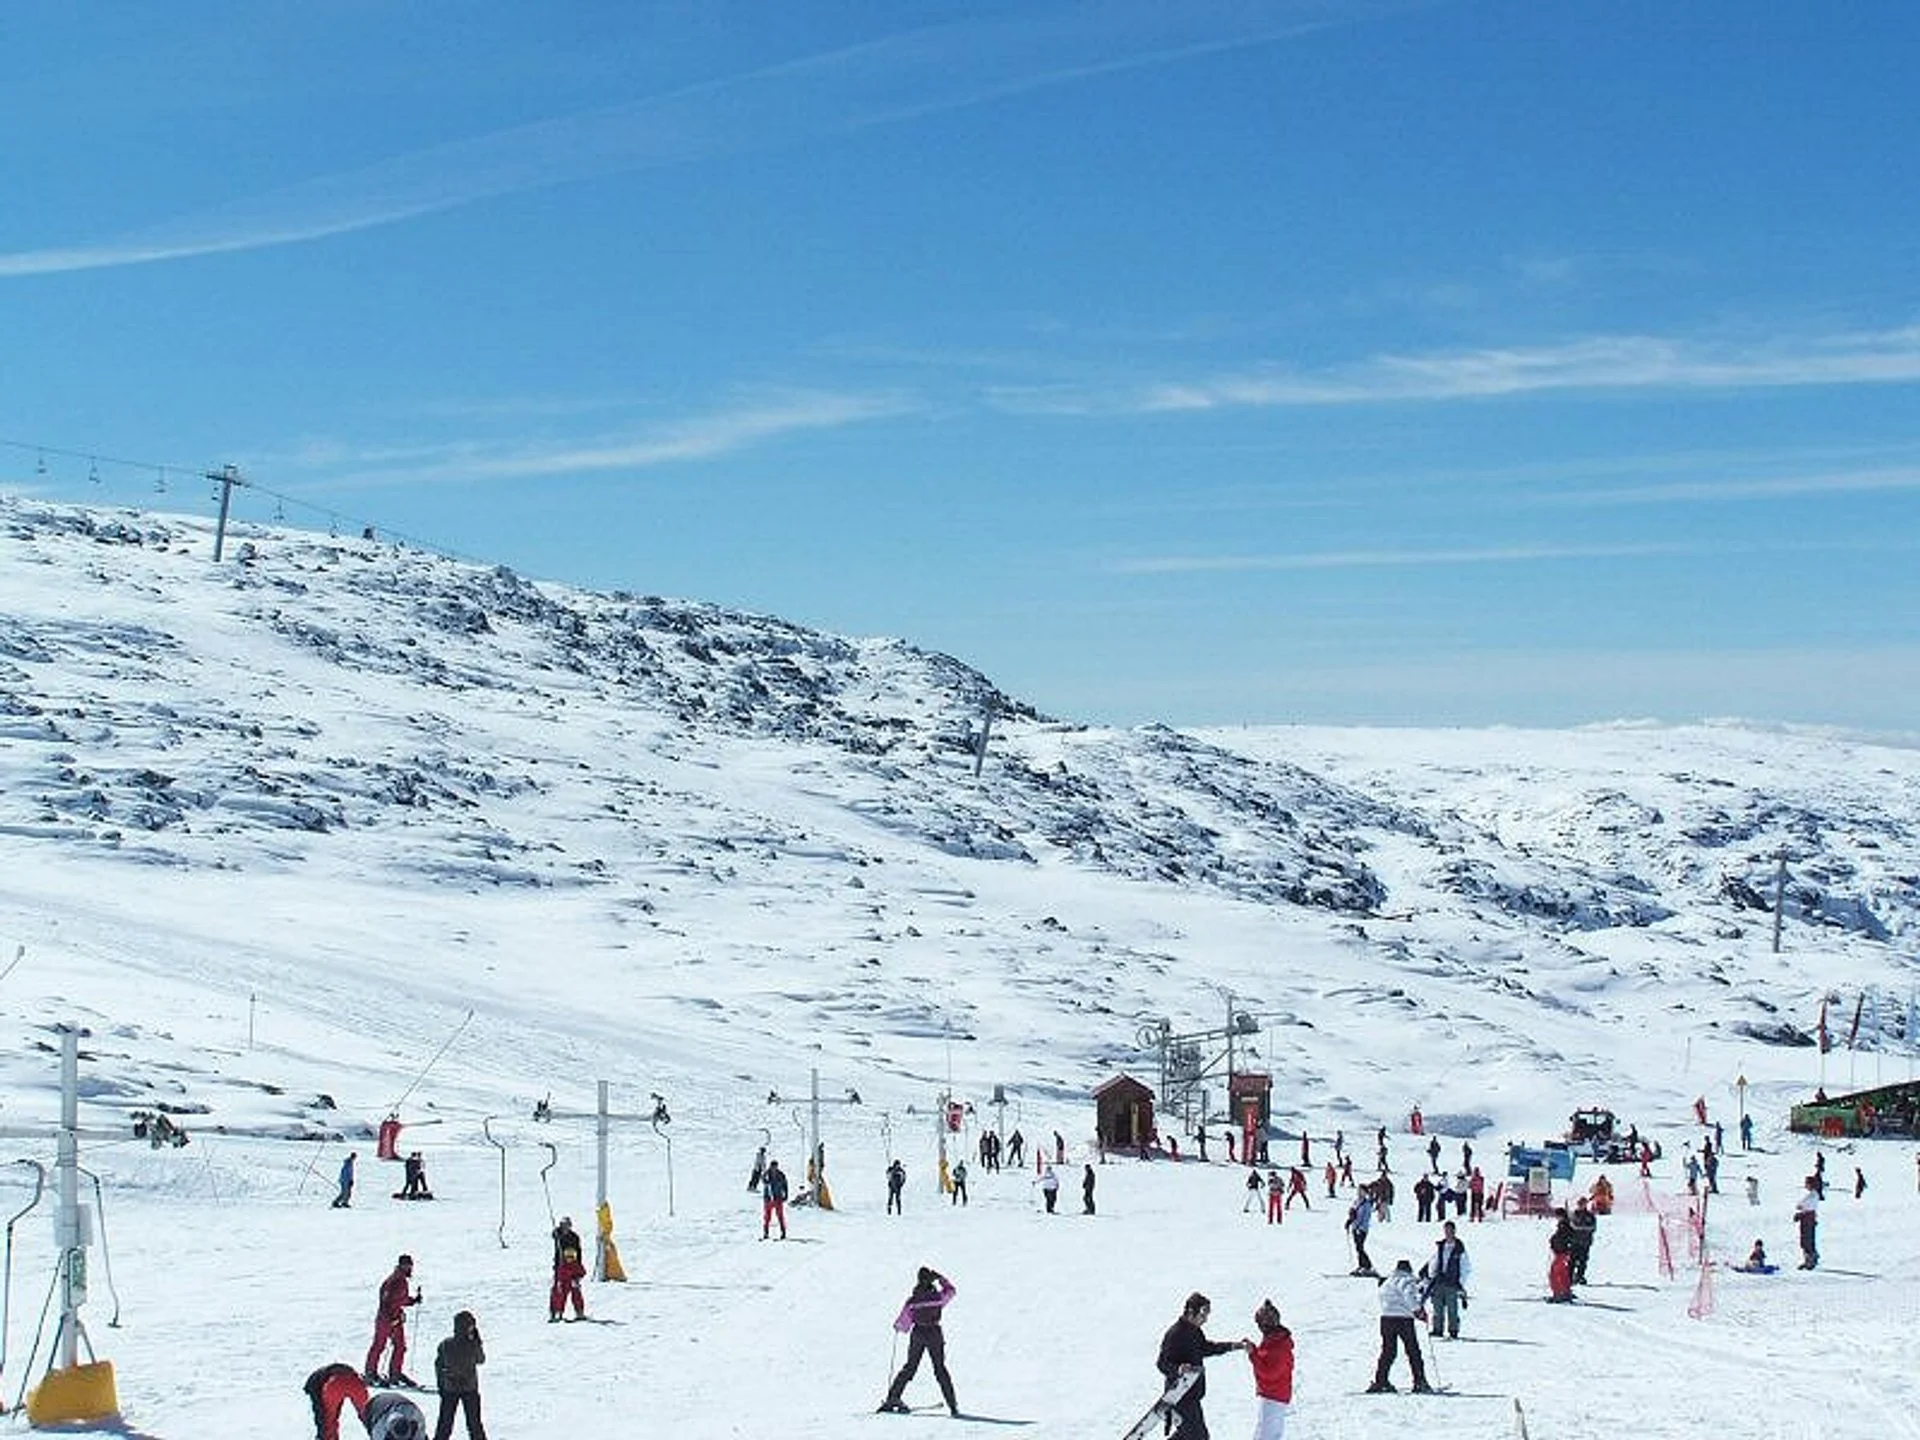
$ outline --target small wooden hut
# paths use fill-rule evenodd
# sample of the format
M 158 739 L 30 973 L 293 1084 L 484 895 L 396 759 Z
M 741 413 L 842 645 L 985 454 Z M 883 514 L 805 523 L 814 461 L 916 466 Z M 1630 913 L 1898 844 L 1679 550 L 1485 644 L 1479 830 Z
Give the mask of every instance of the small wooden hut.
M 1096 1107 L 1096 1130 L 1102 1145 L 1106 1150 L 1135 1151 L 1147 1144 L 1155 1133 L 1154 1094 L 1148 1086 L 1122 1073 L 1093 1088 L 1092 1094 Z

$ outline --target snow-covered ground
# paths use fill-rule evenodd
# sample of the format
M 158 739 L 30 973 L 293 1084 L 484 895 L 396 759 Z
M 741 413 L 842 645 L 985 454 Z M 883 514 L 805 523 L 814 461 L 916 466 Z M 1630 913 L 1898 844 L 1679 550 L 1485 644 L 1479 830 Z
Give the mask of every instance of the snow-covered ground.
M 920 1264 L 954 1277 L 948 1348 L 964 1409 L 1048 1437 L 1116 1435 L 1152 1398 L 1157 1339 L 1194 1288 L 1213 1296 L 1215 1336 L 1252 1334 L 1252 1308 L 1270 1295 L 1297 1336 L 1296 1436 L 1565 1435 L 1910 1436 L 1920 1175 L 1911 1145 L 1830 1146 L 1820 1271 L 1796 1273 L 1790 1209 L 1816 1148 L 1784 1125 L 1823 1073 L 1807 1036 L 1824 995 L 1841 1038 L 1871 986 L 1857 1041 L 1824 1059 L 1828 1088 L 1909 1078 L 1920 756 L 1901 744 L 1733 725 L 1532 733 L 1096 731 L 1047 718 L 946 658 L 661 600 L 589 596 L 368 543 L 248 531 L 246 559 L 214 570 L 203 523 L 8 502 L 0 545 L 0 966 L 14 1041 L 0 1052 L 0 1120 L 19 1159 L 52 1163 L 57 1023 L 85 1026 L 83 1162 L 102 1182 L 86 1333 L 116 1369 L 127 1429 L 162 1440 L 308 1433 L 303 1376 L 366 1351 L 377 1284 L 405 1249 L 424 1293 L 414 1374 L 461 1307 L 477 1312 L 489 1346 L 482 1387 L 494 1440 L 660 1433 L 837 1437 L 953 1421 L 872 1415 L 896 1357 L 890 1323 Z M 1485 1118 L 1471 1144 L 1491 1175 L 1508 1142 L 1556 1134 L 1576 1106 L 1605 1103 L 1664 1144 L 1651 1189 L 1673 1197 L 1698 1095 L 1734 1136 L 1741 1077 L 1759 1151 L 1731 1154 L 1709 1214 L 1711 1255 L 1732 1262 L 1760 1235 L 1789 1268 L 1775 1277 L 1659 1270 L 1655 1221 L 1627 1171 L 1579 1306 L 1545 1306 L 1546 1226 L 1514 1218 L 1468 1228 L 1476 1275 L 1465 1335 L 1433 1360 L 1450 1397 L 1364 1396 L 1377 1336 L 1372 1285 L 1350 1277 L 1338 1203 L 1263 1224 L 1216 1142 L 1210 1162 L 1097 1162 L 1099 1214 L 1078 1214 L 1095 1084 L 1120 1071 L 1157 1079 L 1143 1024 L 1206 1031 L 1233 1010 L 1258 1017 L 1238 1063 L 1273 1073 L 1279 1127 L 1345 1137 L 1364 1164 L 1385 1124 L 1403 1194 L 1373 1256 L 1422 1260 L 1435 1240 L 1403 1192 L 1423 1159 L 1406 1113 Z M 551 1215 L 592 1224 L 596 1082 L 623 1117 L 670 1105 L 671 1123 L 615 1122 L 608 1181 L 628 1283 L 589 1285 L 590 1325 L 545 1323 Z M 1006 1128 L 1069 1143 L 1060 1215 L 1043 1215 L 1030 1172 L 973 1175 L 965 1209 L 936 1194 L 938 1098 L 971 1102 L 969 1150 L 999 1085 Z M 16 1223 L 1 1383 L 8 1407 L 45 1366 L 54 1238 L 45 1203 Z M 794 1209 L 788 1243 L 762 1243 L 746 1171 L 763 1141 L 798 1175 L 812 1070 L 821 1109 L 836 1212 Z M 372 1126 L 397 1104 L 439 1199 L 396 1203 L 397 1168 L 373 1161 Z M 1251 1429 L 1249 1367 L 1232 1354 L 1211 1362 L 1208 1413 L 1219 1436 Z M 158 1150 L 131 1136 L 131 1111 L 172 1106 L 192 1143 Z M 1791 872 L 1781 953 L 1764 907 L 1782 848 Z M 333 1171 L 350 1147 L 362 1157 L 356 1205 L 330 1209 Z M 882 1213 L 888 1155 L 909 1167 L 905 1215 Z M 998 710 L 979 778 L 965 740 L 988 699 Z M 33 1193 L 23 1164 L 3 1170 L 9 1215 Z

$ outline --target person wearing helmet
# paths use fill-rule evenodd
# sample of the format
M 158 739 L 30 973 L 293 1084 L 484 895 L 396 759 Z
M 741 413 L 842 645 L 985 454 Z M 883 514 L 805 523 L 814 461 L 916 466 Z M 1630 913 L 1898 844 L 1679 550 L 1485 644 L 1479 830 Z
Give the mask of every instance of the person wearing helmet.
M 441 1342 L 436 1353 L 435 1374 L 441 1402 L 434 1430 L 434 1440 L 449 1440 L 456 1410 L 464 1410 L 468 1440 L 486 1440 L 481 1411 L 478 1368 L 485 1363 L 485 1354 L 476 1318 L 471 1311 L 462 1310 L 455 1315 L 452 1334 Z
M 550 1291 L 549 1323 L 562 1321 L 567 1304 L 571 1301 L 576 1319 L 585 1318 L 585 1305 L 580 1283 L 585 1274 L 582 1242 L 569 1217 L 562 1217 L 552 1232 L 554 1245 L 552 1285 Z
M 370 1398 L 363 1416 L 371 1440 L 427 1440 L 424 1417 L 415 1402 L 404 1395 L 384 1391 Z

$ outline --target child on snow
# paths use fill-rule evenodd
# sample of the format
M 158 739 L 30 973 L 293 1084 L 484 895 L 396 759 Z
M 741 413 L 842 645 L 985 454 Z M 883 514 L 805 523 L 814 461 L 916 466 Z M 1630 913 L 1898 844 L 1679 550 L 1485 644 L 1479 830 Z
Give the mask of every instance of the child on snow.
M 569 1217 L 562 1217 L 552 1232 L 554 1247 L 552 1284 L 550 1290 L 549 1323 L 562 1321 L 568 1302 L 572 1304 L 576 1319 L 584 1319 L 584 1300 L 580 1283 L 586 1274 L 582 1243 Z

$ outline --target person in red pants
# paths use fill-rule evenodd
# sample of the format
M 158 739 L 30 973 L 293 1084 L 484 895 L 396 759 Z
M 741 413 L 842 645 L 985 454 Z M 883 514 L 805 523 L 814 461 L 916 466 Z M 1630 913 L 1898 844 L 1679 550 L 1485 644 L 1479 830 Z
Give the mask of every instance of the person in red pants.
M 763 1213 L 763 1239 L 769 1238 L 773 1224 L 778 1223 L 781 1240 L 787 1239 L 785 1204 L 789 1194 L 788 1179 L 775 1160 L 769 1160 L 762 1181 Z
M 554 1244 L 553 1279 L 550 1294 L 550 1323 L 562 1321 L 567 1304 L 571 1300 L 576 1320 L 585 1318 L 584 1300 L 580 1283 L 586 1272 L 582 1256 L 582 1243 L 569 1217 L 562 1217 L 552 1233 Z
M 317 1440 L 340 1440 L 340 1415 L 346 1404 L 351 1403 L 357 1416 L 364 1420 L 370 1395 L 366 1384 L 352 1367 L 343 1363 L 333 1363 L 316 1370 L 306 1380 L 304 1389 L 312 1404 Z
M 363 1377 L 370 1383 L 414 1384 L 403 1369 L 407 1347 L 405 1325 L 406 1309 L 420 1303 L 421 1295 L 417 1289 L 409 1292 L 414 1261 L 410 1255 L 401 1254 L 393 1271 L 380 1286 L 373 1340 L 366 1357 Z M 382 1373 L 379 1362 L 391 1344 L 391 1368 Z
M 1548 1279 L 1550 1292 L 1548 1299 L 1555 1304 L 1573 1301 L 1573 1253 L 1576 1242 L 1568 1212 L 1563 1206 L 1556 1210 L 1556 1227 L 1549 1238 L 1551 1257 Z

